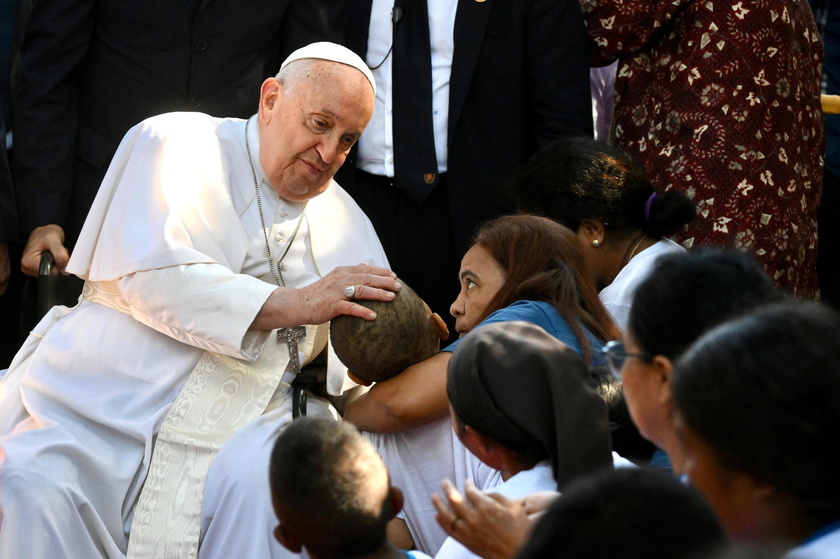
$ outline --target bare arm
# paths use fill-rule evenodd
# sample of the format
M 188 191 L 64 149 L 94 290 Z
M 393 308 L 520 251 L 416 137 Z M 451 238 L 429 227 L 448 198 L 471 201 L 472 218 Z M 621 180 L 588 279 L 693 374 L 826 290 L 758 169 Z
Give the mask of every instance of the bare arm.
M 448 416 L 448 401 L 446 393 L 446 374 L 451 352 L 440 352 L 432 357 L 412 366 L 393 378 L 376 384 L 368 392 L 349 404 L 343 417 L 364 431 L 383 433 L 392 433 L 403 432 Z

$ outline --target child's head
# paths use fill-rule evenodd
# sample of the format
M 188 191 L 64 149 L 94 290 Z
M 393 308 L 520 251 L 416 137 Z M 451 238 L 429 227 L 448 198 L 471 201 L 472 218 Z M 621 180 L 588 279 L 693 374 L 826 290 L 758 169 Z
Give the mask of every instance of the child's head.
M 582 479 L 568 487 L 538 521 L 528 541 L 516 557 L 520 559 L 540 559 L 557 557 L 560 549 L 564 558 L 619 557 L 630 559 L 676 559 L 690 557 L 705 557 L 705 553 L 724 546 L 726 542 L 723 531 L 714 513 L 697 491 L 670 474 L 642 468 L 622 468 Z
M 387 469 L 371 444 L 351 424 L 324 417 L 302 417 L 290 423 L 275 441 L 270 464 L 270 481 L 273 505 L 279 522 L 274 534 L 278 541 L 294 553 L 306 547 L 310 555 L 319 559 L 346 558 L 375 551 L 385 543 L 387 522 L 402 508 L 402 494 L 390 486 Z
M 408 367 L 433 355 L 439 350 L 439 340 L 448 338 L 448 330 L 443 322 L 410 287 L 404 283 L 395 299 L 389 302 L 361 300 L 355 302 L 377 312 L 377 318 L 372 321 L 346 315 L 336 317 L 331 321 L 330 334 L 332 344 L 337 356 L 352 373 L 354 377 L 364 384 L 385 380 L 401 372 Z

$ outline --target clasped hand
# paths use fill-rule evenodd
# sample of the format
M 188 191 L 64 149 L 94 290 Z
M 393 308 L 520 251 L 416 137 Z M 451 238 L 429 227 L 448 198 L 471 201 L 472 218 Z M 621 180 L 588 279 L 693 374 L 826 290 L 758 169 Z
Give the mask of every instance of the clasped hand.
M 512 500 L 495 493 L 484 493 L 478 490 L 470 480 L 465 481 L 465 495 L 461 495 L 449 480 L 444 480 L 441 485 L 445 498 L 437 494 L 432 494 L 432 500 L 437 512 L 436 519 L 445 532 L 476 554 L 485 559 L 512 559 L 525 542 L 536 520 L 559 494 L 555 492 L 539 492 L 519 500 Z

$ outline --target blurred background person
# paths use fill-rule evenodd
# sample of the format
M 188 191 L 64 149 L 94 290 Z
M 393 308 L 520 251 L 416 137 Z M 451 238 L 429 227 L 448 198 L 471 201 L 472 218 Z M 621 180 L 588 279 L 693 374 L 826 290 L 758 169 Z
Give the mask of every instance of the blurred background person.
M 789 558 L 827 558 L 840 556 L 840 483 L 834 465 L 836 430 L 840 420 L 840 318 L 833 310 L 813 304 L 789 303 L 767 307 L 711 330 L 687 350 L 676 364 L 673 379 L 676 426 L 685 450 L 687 479 L 708 499 L 732 540 L 763 545 L 784 545 L 792 549 Z
M 697 204 L 698 217 L 678 238 L 685 246 L 722 245 L 738 247 L 755 255 L 775 282 L 797 296 L 816 297 L 817 209 L 820 198 L 824 145 L 820 90 L 823 50 L 809 5 L 802 0 L 581 0 L 590 42 L 590 62 L 595 66 L 618 60 L 614 120 L 615 144 L 641 165 L 658 191 L 681 190 Z

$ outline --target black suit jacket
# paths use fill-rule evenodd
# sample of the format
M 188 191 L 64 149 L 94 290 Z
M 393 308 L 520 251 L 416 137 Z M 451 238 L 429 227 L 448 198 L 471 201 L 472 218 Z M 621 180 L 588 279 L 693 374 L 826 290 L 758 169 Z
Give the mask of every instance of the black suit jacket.
M 0 147 L 0 242 L 16 241 L 18 238 L 18 224 L 14 193 L 12 185 L 5 146 L 5 133 L 6 133 L 2 108 L 0 108 L 0 136 L 3 140 L 3 144 Z M 0 265 L 4 265 L 1 261 Z
M 23 233 L 27 235 L 35 227 L 51 223 L 62 225 L 72 247 L 110 161 L 122 137 L 130 127 L 148 117 L 165 112 L 195 110 L 218 116 L 249 116 L 256 112 L 261 81 L 276 74 L 284 57 L 295 48 L 316 40 L 340 40 L 343 33 L 341 18 L 342 0 L 199 0 L 174 2 L 166 0 L 38 0 L 32 8 L 22 46 L 22 72 L 19 86 L 15 92 L 15 184 Z
M 514 207 L 505 192 L 505 179 L 542 145 L 563 134 L 592 135 L 592 117 L 585 29 L 579 0 L 458 0 L 454 34 L 454 50 L 450 82 L 448 137 L 448 186 L 452 221 L 457 244 L 463 254 L 479 225 L 488 219 L 514 211 Z M 348 0 L 348 46 L 364 57 L 366 52 L 371 0 Z

